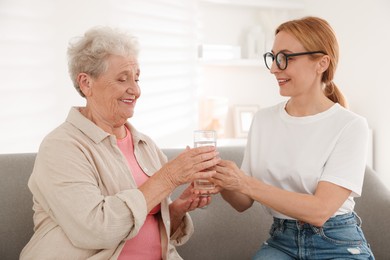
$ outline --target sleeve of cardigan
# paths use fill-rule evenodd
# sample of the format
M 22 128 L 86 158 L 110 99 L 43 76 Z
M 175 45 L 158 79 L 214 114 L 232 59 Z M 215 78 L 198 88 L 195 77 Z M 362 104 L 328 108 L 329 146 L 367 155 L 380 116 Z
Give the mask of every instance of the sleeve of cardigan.
M 191 218 L 189 214 L 187 212 L 181 224 L 177 229 L 174 234 L 171 235 L 170 240 L 170 241 L 173 245 L 178 246 L 182 245 L 187 242 L 192 235 L 194 231 L 193 223 Z
M 41 145 L 34 168 L 33 177 L 35 183 L 39 189 L 42 203 L 45 210 L 50 216 L 63 230 L 74 246 L 89 249 L 104 249 L 116 247 L 124 238 L 135 236 L 143 224 L 147 215 L 146 201 L 142 193 L 137 189 L 129 189 L 110 196 L 106 196 L 102 194 L 96 175 L 96 167 L 79 147 L 59 140 L 52 140 Z
M 175 246 L 179 246 L 187 242 L 192 235 L 194 231 L 194 228 L 192 220 L 189 214 L 187 212 L 180 225 L 177 229 L 170 237 L 170 243 Z M 167 156 L 156 146 L 155 149 L 156 147 L 157 154 L 161 164 L 161 166 L 168 162 Z M 167 198 L 167 203 L 168 205 L 172 202 L 170 198 Z M 170 216 L 166 216 L 167 218 Z

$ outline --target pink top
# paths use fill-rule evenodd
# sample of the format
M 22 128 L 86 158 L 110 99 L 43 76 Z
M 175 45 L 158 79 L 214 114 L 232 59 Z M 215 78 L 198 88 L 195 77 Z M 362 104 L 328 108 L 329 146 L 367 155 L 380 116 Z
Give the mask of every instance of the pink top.
M 129 240 L 127 240 L 119 256 L 119 260 L 125 259 L 146 260 L 161 260 L 162 256 L 160 235 L 158 218 L 156 214 L 160 211 L 160 203 L 149 213 L 143 225 L 136 236 Z M 118 139 L 117 143 L 120 149 L 126 158 L 134 179 L 138 187 L 144 183 L 149 178 L 143 171 L 139 165 L 135 157 L 132 136 L 127 128 L 126 129 L 127 133 L 125 139 Z

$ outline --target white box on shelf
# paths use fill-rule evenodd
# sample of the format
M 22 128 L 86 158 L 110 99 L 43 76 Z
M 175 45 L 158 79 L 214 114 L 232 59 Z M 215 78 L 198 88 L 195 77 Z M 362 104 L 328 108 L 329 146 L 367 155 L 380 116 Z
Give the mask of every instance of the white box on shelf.
M 240 59 L 241 57 L 241 46 L 227 45 L 226 45 L 204 44 L 199 46 L 199 57 L 203 60 L 225 60 Z

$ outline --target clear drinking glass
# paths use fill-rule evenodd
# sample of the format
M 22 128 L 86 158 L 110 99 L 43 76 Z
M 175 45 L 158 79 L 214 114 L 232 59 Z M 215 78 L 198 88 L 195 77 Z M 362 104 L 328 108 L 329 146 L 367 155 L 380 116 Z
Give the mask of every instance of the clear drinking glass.
M 217 136 L 216 131 L 212 130 L 195 130 L 194 133 L 194 147 L 209 146 L 216 146 Z M 194 181 L 194 188 L 200 190 L 211 190 L 215 188 L 215 185 L 211 182 L 206 179 L 199 179 Z

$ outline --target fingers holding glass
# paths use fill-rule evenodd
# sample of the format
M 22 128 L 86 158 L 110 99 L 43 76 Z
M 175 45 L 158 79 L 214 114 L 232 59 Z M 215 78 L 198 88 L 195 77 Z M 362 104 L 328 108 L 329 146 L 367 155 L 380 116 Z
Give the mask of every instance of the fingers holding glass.
M 239 191 L 242 185 L 245 174 L 240 170 L 234 162 L 222 160 L 218 165 L 213 168 L 217 171 L 216 172 L 212 177 L 212 181 L 218 186 L 222 189 L 230 190 L 235 191 Z

